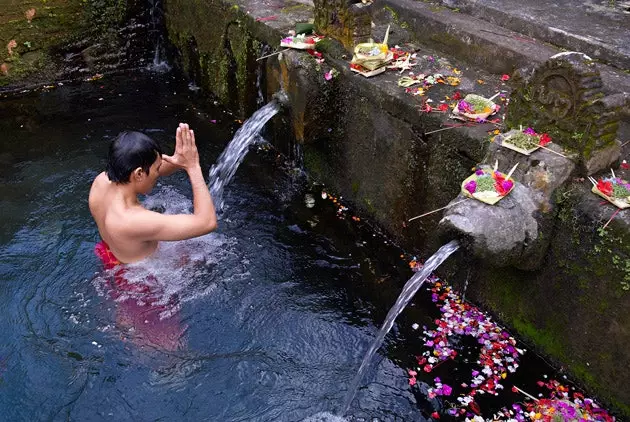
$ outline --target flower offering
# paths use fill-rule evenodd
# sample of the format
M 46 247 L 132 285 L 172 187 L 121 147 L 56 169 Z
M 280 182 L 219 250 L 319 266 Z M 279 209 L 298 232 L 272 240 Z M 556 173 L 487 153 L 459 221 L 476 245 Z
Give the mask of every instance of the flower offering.
M 300 35 L 288 36 L 281 40 L 281 46 L 290 48 L 299 49 L 314 49 L 317 42 L 318 42 L 323 38 L 315 35 L 298 34 Z
M 529 127 L 523 130 L 513 130 L 507 133 L 502 142 L 502 146 L 513 150 L 523 154 L 528 155 L 540 148 L 545 146 L 551 142 L 551 137 L 546 133 L 540 134 L 536 133 L 533 129 Z
M 500 106 L 496 104 L 491 100 L 475 94 L 468 94 L 463 100 L 459 101 L 453 110 L 453 114 L 463 116 L 469 119 L 476 120 L 482 120 L 495 113 L 500 109 Z
M 510 177 L 518 164 L 506 175 L 497 170 L 497 165 L 493 170 L 488 167 L 476 170 L 476 172 L 462 182 L 462 193 L 467 197 L 474 198 L 482 202 L 489 204 L 494 204 L 510 193 L 514 186 L 514 180 Z
M 619 208 L 624 209 L 630 207 L 630 184 L 626 181 L 615 176 L 614 172 L 611 170 L 612 177 L 603 177 L 598 180 L 596 180 L 590 176 L 589 179 L 593 185 L 592 192 L 604 198 Z

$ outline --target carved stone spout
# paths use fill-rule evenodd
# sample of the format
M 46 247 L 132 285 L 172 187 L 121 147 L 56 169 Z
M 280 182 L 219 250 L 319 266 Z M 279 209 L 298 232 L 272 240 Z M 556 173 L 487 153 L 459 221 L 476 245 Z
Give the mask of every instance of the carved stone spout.
M 511 266 L 525 270 L 535 270 L 541 266 L 550 241 L 554 223 L 556 190 L 569 181 L 576 168 L 575 157 L 565 158 L 545 150 L 538 150 L 527 157 L 502 146 L 502 135 L 496 137 L 491 149 L 492 157 L 500 162 L 502 168 L 510 168 L 518 162 L 519 166 L 513 177 L 517 182 L 514 189 L 503 199 L 493 206 L 471 199 L 450 207 L 439 224 L 441 231 L 452 237 L 464 238 L 475 256 L 497 267 Z M 454 203 L 463 199 L 461 194 L 451 202 Z M 559 149 L 556 145 L 551 148 Z

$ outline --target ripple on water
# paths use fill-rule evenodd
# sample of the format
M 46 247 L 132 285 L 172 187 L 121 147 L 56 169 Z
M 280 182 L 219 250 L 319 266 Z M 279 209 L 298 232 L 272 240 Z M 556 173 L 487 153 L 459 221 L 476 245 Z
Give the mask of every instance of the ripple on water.
M 328 412 L 321 412 L 304 419 L 303 422 L 348 422 L 348 420 L 342 417 L 340 417 Z

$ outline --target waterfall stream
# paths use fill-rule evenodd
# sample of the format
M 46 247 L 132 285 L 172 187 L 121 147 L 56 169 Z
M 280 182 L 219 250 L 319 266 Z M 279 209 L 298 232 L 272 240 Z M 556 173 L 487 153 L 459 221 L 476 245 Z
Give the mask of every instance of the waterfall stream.
M 343 405 L 341 414 L 343 415 L 347 413 L 354 398 L 359 385 L 369 368 L 374 355 L 383 343 L 385 337 L 392 327 L 396 318 L 400 314 L 433 271 L 453 253 L 459 248 L 459 244 L 455 239 L 443 246 L 425 262 L 423 268 L 411 277 L 404 286 L 401 293 L 393 306 L 388 313 L 382 326 L 367 352 L 348 392 Z
M 221 154 L 216 163 L 211 168 L 209 174 L 209 188 L 217 212 L 221 211 L 224 205 L 223 196 L 224 189 L 233 177 L 238 167 L 243 160 L 247 153 L 250 145 L 254 144 L 259 138 L 259 134 L 264 125 L 280 110 L 280 106 L 278 102 L 273 100 L 253 114 L 250 118 L 245 121 L 242 127 L 238 129 L 232 140 Z

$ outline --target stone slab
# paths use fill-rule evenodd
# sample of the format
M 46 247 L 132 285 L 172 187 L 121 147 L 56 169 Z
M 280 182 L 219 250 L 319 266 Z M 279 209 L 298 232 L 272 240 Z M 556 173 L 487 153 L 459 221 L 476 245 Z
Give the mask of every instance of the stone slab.
M 448 53 L 495 74 L 510 74 L 516 69 L 544 62 L 550 57 L 563 52 L 563 50 L 546 42 L 480 18 L 463 13 L 456 12 L 446 7 L 438 7 L 434 4 L 410 0 L 381 0 L 374 4 L 393 10 L 396 17 L 415 33 L 419 42 Z M 630 92 L 630 74 L 615 67 L 600 63 L 596 66 L 601 74 L 605 90 L 609 94 L 624 92 Z
M 443 3 L 455 7 L 460 11 L 478 18 L 568 50 L 583 52 L 595 59 L 621 69 L 630 69 L 630 7 L 622 2 L 611 2 L 607 0 L 589 0 L 585 1 L 567 0 L 541 1 L 531 0 L 447 0 Z

